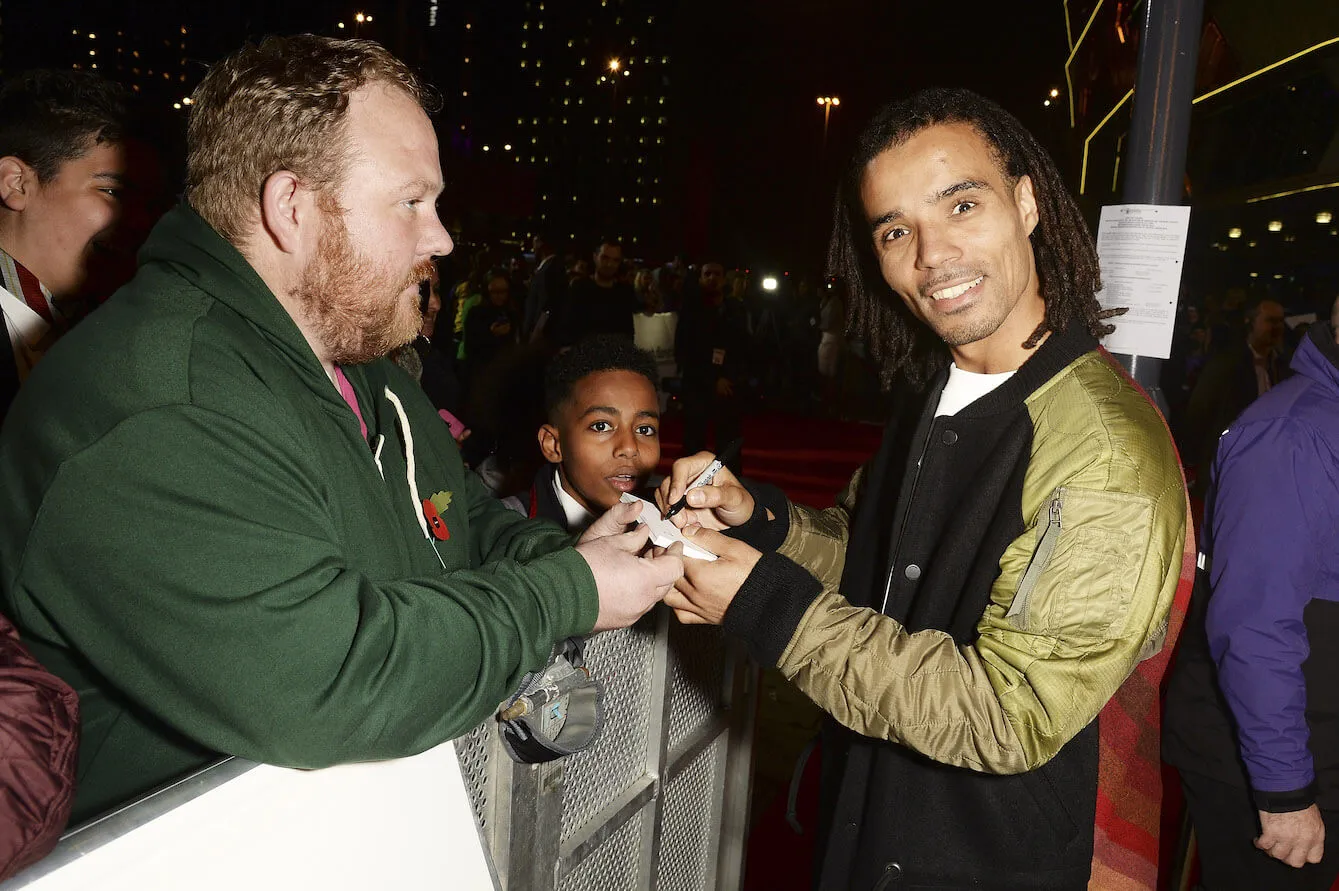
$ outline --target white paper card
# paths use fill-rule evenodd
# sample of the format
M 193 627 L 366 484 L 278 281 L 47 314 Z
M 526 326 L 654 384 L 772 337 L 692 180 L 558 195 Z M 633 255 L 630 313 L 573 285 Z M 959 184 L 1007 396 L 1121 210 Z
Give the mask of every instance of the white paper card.
M 637 518 L 637 522 L 648 526 L 651 531 L 651 542 L 660 547 L 668 547 L 676 542 L 682 542 L 684 557 L 710 561 L 718 559 L 716 555 L 684 538 L 679 528 L 671 521 L 664 518 L 656 505 L 629 493 L 622 493 L 620 500 L 627 503 L 641 503 L 641 515 Z
M 1097 240 L 1103 286 L 1097 297 L 1103 308 L 1127 307 L 1127 313 L 1111 320 L 1117 329 L 1102 342 L 1112 352 L 1164 359 L 1169 358 L 1190 217 L 1190 206 L 1113 205 L 1102 208 Z

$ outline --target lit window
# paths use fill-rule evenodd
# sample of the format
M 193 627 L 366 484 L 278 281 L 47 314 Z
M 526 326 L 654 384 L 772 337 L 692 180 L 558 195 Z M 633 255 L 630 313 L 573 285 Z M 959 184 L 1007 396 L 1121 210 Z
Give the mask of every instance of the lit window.
M 572 48 L 574 45 L 574 40 L 569 40 L 567 43 L 568 48 Z
M 637 42 L 637 38 L 634 37 L 630 39 L 630 45 L 636 46 Z
M 566 106 L 570 104 L 570 98 L 564 98 L 563 101 L 563 105 Z
M 587 62 L 586 58 L 581 58 L 579 62 L 580 66 L 584 66 L 588 63 Z
M 538 68 L 542 67 L 543 61 L 541 60 L 536 60 L 535 67 Z
M 529 22 L 525 22 L 524 24 L 523 22 L 523 30 L 528 30 L 530 26 Z
M 520 67 L 524 69 L 527 65 L 527 61 L 523 59 L 523 60 L 520 61 Z
M 665 101 L 665 97 L 661 96 L 658 100 L 658 104 L 663 105 Z
M 517 118 L 516 122 L 518 126 L 519 125 L 523 125 L 525 119 L 521 118 Z
M 521 48 L 524 49 L 528 48 L 528 42 L 523 40 L 521 44 Z
M 669 57 L 667 56 L 663 56 L 661 60 L 662 65 L 663 64 L 668 64 L 669 62 Z
M 462 97 L 468 97 L 469 94 L 468 91 L 462 91 Z

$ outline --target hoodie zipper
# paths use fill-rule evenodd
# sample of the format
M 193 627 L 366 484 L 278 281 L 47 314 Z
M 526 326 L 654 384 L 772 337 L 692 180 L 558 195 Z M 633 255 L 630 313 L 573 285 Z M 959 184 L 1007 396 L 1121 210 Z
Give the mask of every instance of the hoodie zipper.
M 1047 524 L 1039 540 L 1032 559 L 1020 582 L 1014 600 L 1006 614 L 1006 618 L 1014 619 L 1023 616 L 1017 623 L 1021 629 L 1027 630 L 1028 624 L 1024 615 L 1030 598 L 1050 560 L 1062 531 L 1063 519 L 1063 497 L 1065 491 L 1063 487 L 1056 490 L 1049 504 Z

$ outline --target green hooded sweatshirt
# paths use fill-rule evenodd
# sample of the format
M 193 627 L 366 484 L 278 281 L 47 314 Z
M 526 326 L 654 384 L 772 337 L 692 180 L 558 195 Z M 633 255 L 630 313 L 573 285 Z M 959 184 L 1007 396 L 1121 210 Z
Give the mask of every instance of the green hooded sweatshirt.
M 237 250 L 191 210 L 181 206 L 162 219 L 143 250 L 136 278 L 52 349 L 26 382 L 0 433 L 0 602 L 41 662 L 77 689 L 83 714 L 75 821 L 95 815 L 228 753 L 267 763 L 307 768 L 412 755 L 466 732 L 485 718 L 559 639 L 591 631 L 599 608 L 593 575 L 562 529 L 505 510 L 462 464 L 451 434 L 414 382 L 386 359 L 346 369 L 368 429 L 368 439 L 287 312 Z

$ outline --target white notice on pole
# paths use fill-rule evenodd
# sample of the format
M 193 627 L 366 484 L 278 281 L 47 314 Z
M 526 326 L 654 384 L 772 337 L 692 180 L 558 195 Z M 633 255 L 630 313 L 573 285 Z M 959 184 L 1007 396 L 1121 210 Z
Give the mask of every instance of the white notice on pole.
M 1097 240 L 1103 286 L 1097 297 L 1103 308 L 1128 308 L 1126 313 L 1111 320 L 1117 329 L 1102 342 L 1112 352 L 1164 359 L 1169 358 L 1190 217 L 1190 206 L 1114 205 L 1102 208 Z

